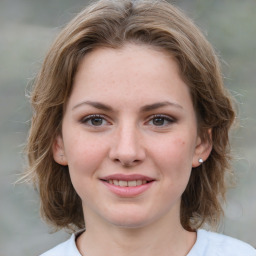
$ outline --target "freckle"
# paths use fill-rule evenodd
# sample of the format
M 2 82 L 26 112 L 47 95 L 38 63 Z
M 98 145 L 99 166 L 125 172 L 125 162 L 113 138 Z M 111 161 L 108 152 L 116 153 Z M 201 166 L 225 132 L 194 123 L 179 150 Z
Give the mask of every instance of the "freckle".
M 181 139 L 178 139 L 177 138 L 176 143 L 181 145 L 185 145 L 185 141 Z

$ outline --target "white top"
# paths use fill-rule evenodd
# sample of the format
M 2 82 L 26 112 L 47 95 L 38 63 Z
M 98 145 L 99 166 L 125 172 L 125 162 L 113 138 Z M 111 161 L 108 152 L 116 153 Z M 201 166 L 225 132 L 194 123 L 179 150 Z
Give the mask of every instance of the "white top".
M 248 244 L 241 241 L 224 235 L 211 232 L 200 229 L 197 232 L 197 238 L 196 242 L 191 250 L 186 256 L 256 256 L 256 250 Z M 42 256 L 82 256 L 77 249 L 75 239 L 76 235 L 74 233 L 70 239 L 65 242 L 60 244 L 52 249 L 41 255 Z

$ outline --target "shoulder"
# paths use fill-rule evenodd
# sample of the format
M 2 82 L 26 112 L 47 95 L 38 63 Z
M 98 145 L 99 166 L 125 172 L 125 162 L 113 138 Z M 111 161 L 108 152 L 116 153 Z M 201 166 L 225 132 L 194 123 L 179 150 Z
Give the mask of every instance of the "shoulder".
M 40 255 L 41 256 L 81 256 L 81 255 L 78 250 L 76 246 L 75 240 L 76 236 L 74 233 L 70 238 L 70 239 L 60 244 L 48 251 Z
M 188 256 L 200 255 L 205 256 L 256 256 L 256 251 L 253 247 L 246 243 L 234 238 L 221 234 L 219 234 L 200 229 L 200 230 L 197 231 L 197 240 L 194 246 L 191 251 L 191 254 L 188 254 Z

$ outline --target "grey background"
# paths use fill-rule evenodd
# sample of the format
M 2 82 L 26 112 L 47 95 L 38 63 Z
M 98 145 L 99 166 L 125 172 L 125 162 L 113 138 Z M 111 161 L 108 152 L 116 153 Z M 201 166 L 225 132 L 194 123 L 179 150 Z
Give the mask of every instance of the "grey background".
M 66 239 L 68 235 L 63 231 L 53 234 L 48 233 L 52 230 L 40 220 L 38 198 L 37 194 L 32 187 L 24 184 L 14 185 L 14 183 L 22 172 L 25 165 L 24 157 L 21 153 L 26 139 L 29 126 L 30 110 L 25 93 L 26 86 L 37 72 L 50 44 L 62 26 L 66 23 L 88 3 L 86 1 L 78 0 L 0 0 L 0 198 L 1 202 L 0 215 L 0 256 L 12 255 L 27 256 L 37 255 Z M 180 6 L 201 28 L 222 58 L 225 81 L 227 86 L 238 101 L 239 109 L 240 127 L 233 132 L 232 137 L 233 152 L 237 157 L 233 164 L 237 177 L 237 188 L 229 190 L 226 208 L 226 216 L 220 227 L 220 231 L 250 243 L 256 247 L 256 159 L 256 145 L 255 141 L 256 123 L 256 78 L 256 0 L 177 0 L 176 5 Z

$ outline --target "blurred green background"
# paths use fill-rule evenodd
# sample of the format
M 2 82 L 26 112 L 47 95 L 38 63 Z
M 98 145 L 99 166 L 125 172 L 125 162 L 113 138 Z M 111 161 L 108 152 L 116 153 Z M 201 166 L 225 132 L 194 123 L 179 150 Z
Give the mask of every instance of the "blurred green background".
M 24 168 L 24 158 L 21 153 L 27 136 L 31 111 L 25 94 L 26 86 L 36 74 L 50 44 L 63 25 L 67 23 L 70 19 L 86 5 L 87 1 L 77 0 L 0 0 L 0 7 L 0 164 L 0 197 L 1 201 L 0 236 L 0 256 L 28 256 L 37 255 L 69 237 L 64 231 L 53 234 L 48 233 L 52 230 L 40 220 L 38 198 L 37 194 L 32 187 L 24 184 L 14 186 L 14 183 Z M 256 247 L 256 143 L 255 135 L 256 131 L 256 30 L 256 0 L 178 0 L 174 3 L 185 11 L 201 28 L 222 59 L 223 69 L 226 84 L 238 101 L 239 108 L 240 128 L 233 132 L 232 138 L 233 152 L 237 157 L 233 164 L 237 175 L 237 187 L 229 191 L 227 203 L 225 208 L 226 216 L 221 225 L 220 231 L 250 243 Z

